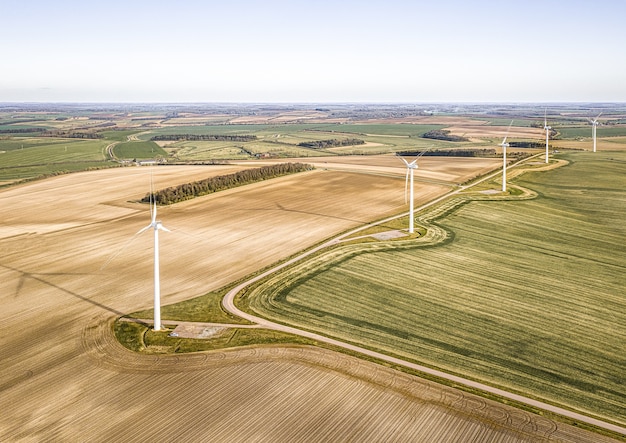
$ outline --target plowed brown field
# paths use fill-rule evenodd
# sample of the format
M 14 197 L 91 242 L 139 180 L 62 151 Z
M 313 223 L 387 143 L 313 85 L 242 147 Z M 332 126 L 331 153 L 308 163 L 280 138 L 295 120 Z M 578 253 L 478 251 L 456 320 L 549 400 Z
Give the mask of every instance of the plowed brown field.
M 483 400 L 350 357 L 312 348 L 264 348 L 175 356 L 140 356 L 127 351 L 113 340 L 110 324 L 118 315 L 152 306 L 152 235 L 148 232 L 128 243 L 135 232 L 149 223 L 148 206 L 131 202 L 143 196 L 150 186 L 149 168 L 122 168 L 62 176 L 0 191 L 0 299 L 2 318 L 0 325 L 0 441 L 264 441 L 487 441 L 500 442 L 545 441 L 549 438 L 567 441 L 609 441 L 598 436 Z M 159 219 L 174 232 L 161 234 L 161 283 L 164 304 L 186 299 L 213 290 L 346 229 L 405 210 L 403 202 L 404 169 L 390 163 L 386 171 L 368 170 L 368 160 L 359 157 L 359 165 L 323 169 L 238 188 L 159 209 Z M 203 167 L 160 167 L 154 169 L 155 188 L 234 171 L 240 165 Z M 436 181 L 457 183 L 471 169 L 441 157 Z M 448 185 L 418 183 L 419 203 L 446 192 Z M 478 160 L 475 171 L 490 165 Z

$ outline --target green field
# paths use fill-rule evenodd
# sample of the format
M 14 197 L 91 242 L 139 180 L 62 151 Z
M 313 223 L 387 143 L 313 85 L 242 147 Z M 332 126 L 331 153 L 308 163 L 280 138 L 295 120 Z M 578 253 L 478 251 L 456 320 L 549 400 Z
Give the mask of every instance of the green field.
M 114 166 L 107 158 L 105 148 L 108 142 L 100 140 L 63 139 L 45 138 L 27 138 L 23 139 L 16 139 L 0 140 L 0 182 L 28 179 L 54 174 L 84 170 L 92 168 L 98 168 Z
M 584 138 L 592 138 L 592 125 L 585 125 L 587 126 L 565 127 L 555 127 L 559 134 L 559 138 L 563 139 Z M 597 126 L 597 138 L 606 137 L 615 137 L 626 136 L 626 125 L 621 126 Z
M 158 156 L 167 157 L 167 152 L 165 151 L 154 142 L 150 141 L 129 141 L 127 142 L 119 143 L 114 148 L 115 156 L 120 159 L 152 159 Z
M 263 316 L 501 387 L 626 424 L 626 390 L 624 384 L 626 329 L 626 225 L 622 222 L 626 208 L 626 152 L 574 153 L 561 156 L 572 164 L 549 172 L 526 173 L 515 182 L 538 192 L 538 198 L 521 201 L 473 201 L 438 221 L 452 234 L 439 246 L 415 247 L 399 242 L 383 251 L 362 253 L 363 245 L 345 247 L 345 253 L 332 252 L 334 259 L 317 258 L 317 266 L 303 264 L 272 279 L 248 294 L 250 307 Z

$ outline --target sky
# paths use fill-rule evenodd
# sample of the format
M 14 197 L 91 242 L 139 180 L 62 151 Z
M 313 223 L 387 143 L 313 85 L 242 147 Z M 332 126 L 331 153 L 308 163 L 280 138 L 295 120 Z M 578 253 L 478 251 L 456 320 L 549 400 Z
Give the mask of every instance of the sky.
M 315 0 L 228 0 L 124 0 L 91 1 L 57 0 L 0 0 L 2 15 L 0 30 L 0 102 L 171 102 L 324 103 L 353 102 L 384 103 L 479 102 L 626 102 L 626 0 L 466 0 L 385 0 Z

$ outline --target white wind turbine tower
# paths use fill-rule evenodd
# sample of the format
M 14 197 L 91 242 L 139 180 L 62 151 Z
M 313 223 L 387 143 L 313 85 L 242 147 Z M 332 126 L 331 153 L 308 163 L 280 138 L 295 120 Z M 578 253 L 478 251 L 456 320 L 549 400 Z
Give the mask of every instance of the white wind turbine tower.
M 506 165 L 507 167 L 506 160 L 506 149 L 509 145 L 506 141 L 509 132 L 512 124 L 514 120 L 512 120 L 501 144 L 499 145 L 502 147 L 503 151 L 503 163 L 502 184 L 502 192 L 506 192 Z
M 547 125 L 547 107 L 544 114 L 544 129 L 546 132 L 546 143 L 545 141 L 546 146 L 545 161 L 546 165 L 549 162 L 548 157 L 549 135 L 549 133 L 551 129 L 551 127 Z
M 158 231 L 161 230 L 168 232 L 172 232 L 163 226 L 161 222 L 156 220 L 157 214 L 157 208 L 156 203 L 153 199 L 152 182 L 151 180 L 150 204 L 151 218 L 151 223 L 147 226 L 138 231 L 136 235 L 140 234 L 151 228 L 154 230 L 154 328 L 155 332 L 161 330 L 160 301 L 160 280 L 159 257 L 159 244 Z
M 410 180 L 409 217 L 409 233 L 412 234 L 414 233 L 414 170 L 418 168 L 417 162 L 418 158 L 422 156 L 428 150 L 426 149 L 419 154 L 413 161 L 409 163 L 402 157 L 399 158 L 403 161 L 407 168 L 406 176 L 405 181 L 405 203 L 406 205 L 407 193 L 407 188 L 409 184 L 409 177 L 410 175 Z
M 595 119 L 591 120 L 592 127 L 593 147 L 593 152 L 596 152 L 596 132 L 598 124 L 598 119 L 602 113 L 600 113 Z

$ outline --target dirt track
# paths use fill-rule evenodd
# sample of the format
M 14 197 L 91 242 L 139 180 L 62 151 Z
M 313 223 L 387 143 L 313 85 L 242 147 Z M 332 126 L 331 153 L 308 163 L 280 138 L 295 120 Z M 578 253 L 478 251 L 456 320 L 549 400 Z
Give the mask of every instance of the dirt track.
M 489 405 L 451 389 L 442 389 L 418 379 L 335 353 L 306 348 L 264 348 L 180 356 L 139 356 L 124 349 L 113 340 L 109 323 L 120 314 L 151 306 L 151 235 L 138 237 L 103 270 L 99 269 L 137 230 L 149 223 L 148 208 L 128 201 L 144 196 L 149 183 L 148 168 L 124 168 L 58 177 L 2 191 L 0 228 L 0 301 L 3 313 L 0 332 L 0 408 L 0 441 L 143 441 L 153 437 L 163 441 L 449 441 L 460 436 L 482 436 L 493 441 L 533 441 L 550 436 L 568 441 L 604 441 L 596 436 L 500 405 Z M 161 236 L 163 303 L 175 302 L 212 290 L 334 234 L 403 208 L 403 171 L 400 167 L 396 177 L 335 171 L 319 171 L 228 191 L 159 210 L 159 217 L 174 233 Z M 229 167 L 156 168 L 156 188 L 233 170 Z M 423 184 L 423 199 L 432 198 L 450 188 Z

